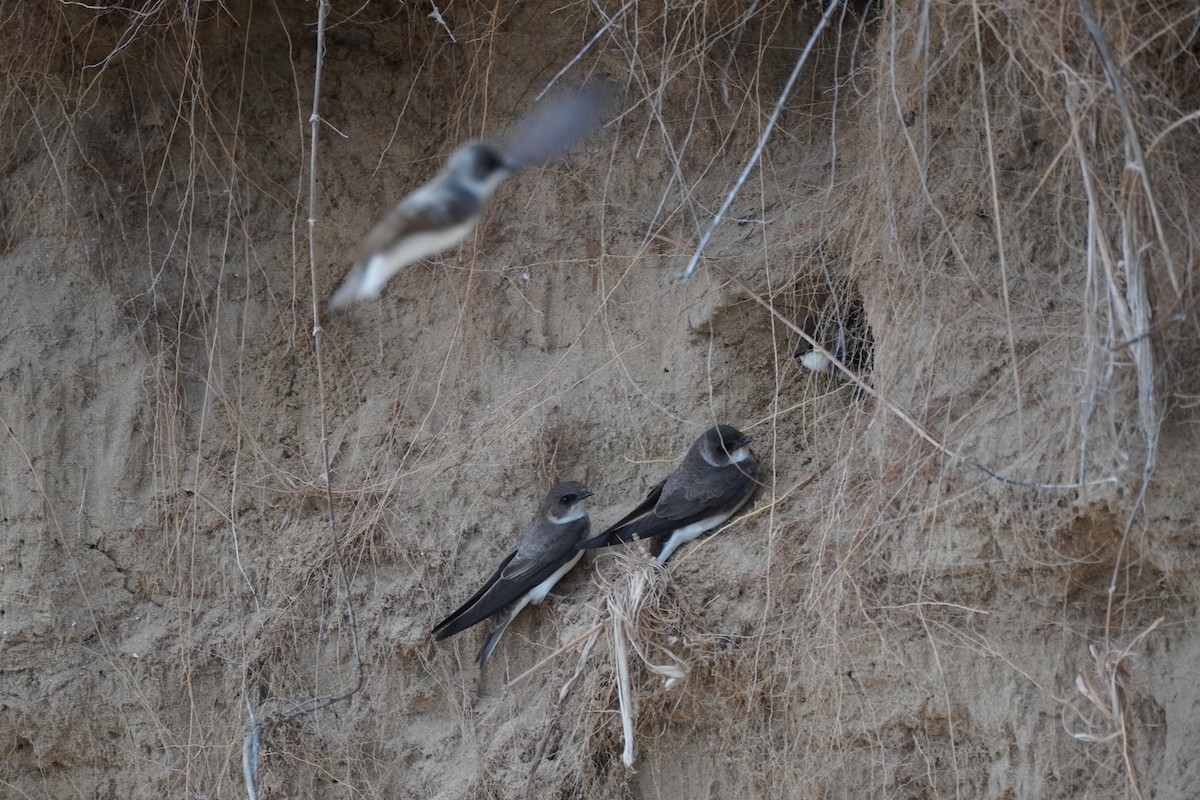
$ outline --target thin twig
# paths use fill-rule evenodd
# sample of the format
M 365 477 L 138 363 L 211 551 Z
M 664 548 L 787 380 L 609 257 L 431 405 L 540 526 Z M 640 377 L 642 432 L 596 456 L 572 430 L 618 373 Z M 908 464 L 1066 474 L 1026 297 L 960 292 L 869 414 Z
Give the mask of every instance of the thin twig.
M 574 687 L 583 674 L 588 662 L 590 654 L 596 643 L 603 627 L 603 623 L 598 622 L 590 628 L 586 636 L 591 636 L 582 650 L 574 673 L 561 688 L 545 732 L 535 751 L 526 785 L 525 798 L 533 798 L 533 781 L 539 766 L 543 759 L 547 745 L 553 732 L 558 729 L 562 710 Z
M 537 672 L 544 666 L 592 635 L 602 628 L 603 623 L 598 622 L 583 633 L 566 643 L 522 673 L 508 682 L 505 686 L 506 690 L 510 689 L 531 675 Z
M 581 49 L 553 77 L 534 99 L 534 103 L 540 101 L 551 89 L 561 77 L 569 71 L 616 21 L 621 18 L 630 7 L 634 4 L 635 0 L 627 0 L 626 4 L 610 17 L 606 18 L 605 23 Z M 601 9 L 600 14 L 604 15 Z
M 363 688 L 365 677 L 349 580 L 338 539 L 330 476 L 328 444 L 328 405 L 322 358 L 323 330 L 320 323 L 320 302 L 317 287 L 315 228 L 317 218 L 317 178 L 320 94 L 328 7 L 328 0 L 318 0 L 317 49 L 314 71 L 312 110 L 310 117 L 310 136 L 308 240 L 311 297 L 313 318 L 314 357 L 321 410 L 320 427 L 320 446 L 328 528 L 346 616 L 356 678 L 352 686 L 338 694 L 310 698 L 275 716 L 255 723 L 253 708 L 246 697 L 251 726 L 243 743 L 243 770 L 248 799 L 253 800 L 257 797 L 256 786 L 262 735 L 266 730 L 303 714 L 308 714 L 351 697 Z
M 688 264 L 678 279 L 682 281 L 688 280 L 698 264 L 709 241 L 714 234 L 717 227 L 724 218 L 751 173 L 758 163 L 773 132 L 788 98 L 815 44 L 834 13 L 841 4 L 842 0 L 830 0 L 828 7 L 807 41 L 779 98 L 774 107 L 761 136 L 747 163 L 704 234 Z
M 1107 80 L 1122 113 L 1122 118 L 1126 131 L 1129 159 L 1126 168 L 1136 174 L 1145 194 L 1152 222 L 1162 253 L 1168 277 L 1177 298 L 1182 298 L 1183 294 L 1176 273 L 1173 259 L 1159 212 L 1157 194 L 1150 179 L 1149 168 L 1142 149 L 1128 96 L 1124 87 L 1123 72 L 1111 51 L 1100 27 L 1086 3 L 1080 0 L 1079 7 L 1084 24 L 1097 49 Z
M 431 2 L 432 10 L 427 16 L 439 24 L 446 32 L 452 44 L 457 44 L 458 42 L 449 26 L 446 22 L 441 12 L 436 3 Z
M 249 800 L 257 800 L 256 781 L 257 768 L 259 760 L 260 739 L 259 734 L 260 730 L 252 703 L 245 689 L 245 683 L 243 679 L 243 697 L 247 710 L 247 714 L 251 724 L 251 731 L 254 735 L 248 735 L 244 738 L 243 747 L 243 776 Z
M 1016 411 L 1018 446 L 1023 450 L 1024 440 L 1023 402 L 1020 375 L 1018 371 L 1021 361 L 1017 356 L 1010 294 L 1008 262 L 1005 246 L 1002 212 L 998 191 L 999 184 L 989 108 L 987 74 L 980 30 L 980 11 L 978 3 L 972 3 L 972 16 L 980 94 L 980 103 L 986 151 L 994 238 L 1001 282 L 1001 294 L 1006 322 L 1006 329 Z
M 823 345 L 778 311 L 771 302 L 762 297 L 736 275 L 718 264 L 713 264 L 744 292 L 763 307 L 782 324 L 798 335 L 818 352 L 827 358 L 848 380 L 865 393 L 874 398 L 890 412 L 906 424 L 921 438 L 928 442 L 940 452 L 951 459 L 958 459 L 1007 485 L 1025 488 L 1056 490 L 1066 490 L 1119 482 L 1116 476 L 1110 476 L 1094 480 L 1071 483 L 1047 483 L 1022 481 L 1006 477 L 970 458 L 953 451 L 937 439 L 905 412 L 878 392 L 826 349 Z

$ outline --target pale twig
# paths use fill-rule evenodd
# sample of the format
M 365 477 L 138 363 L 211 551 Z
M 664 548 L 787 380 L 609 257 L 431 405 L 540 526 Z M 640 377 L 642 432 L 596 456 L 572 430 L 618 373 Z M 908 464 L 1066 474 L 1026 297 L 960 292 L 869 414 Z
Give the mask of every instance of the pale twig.
M 1200 34 L 1200 14 L 1197 14 L 1197 18 L 1190 31 L 1176 50 L 1170 55 L 1163 59 L 1163 63 L 1168 63 L 1175 60 L 1188 51 L 1198 34 Z M 1193 14 L 1200 10 L 1198 8 Z
M 1126 140 L 1129 156 L 1126 169 L 1135 173 L 1146 196 L 1146 201 L 1169 279 L 1178 299 L 1183 295 L 1176 273 L 1173 259 L 1159 212 L 1157 194 L 1150 179 L 1149 168 L 1143 152 L 1128 97 L 1124 87 L 1123 73 L 1111 51 L 1100 27 L 1087 5 L 1081 0 L 1079 6 L 1084 24 L 1097 49 L 1107 80 L 1122 113 L 1122 118 L 1126 131 Z
M 729 52 L 721 70 L 720 87 L 721 96 L 727 110 L 733 111 L 729 93 L 729 76 L 741 42 L 747 26 L 750 21 L 758 12 L 761 0 L 754 0 L 750 6 L 741 16 L 735 27 L 733 35 L 729 45 Z
M 597 622 L 584 635 L 572 641 L 572 645 L 585 637 L 590 637 L 582 650 L 574 673 L 561 688 L 549 722 L 535 752 L 527 780 L 525 795 L 527 799 L 533 797 L 533 779 L 542 760 L 551 735 L 559 726 L 559 721 L 563 707 L 575 685 L 583 674 L 591 652 L 599 637 L 604 623 Z
M 1006 327 L 1017 419 L 1018 446 L 1023 449 L 1024 441 L 1023 402 L 1020 376 L 1018 370 L 1021 360 L 1017 357 L 1010 293 L 1008 260 L 1006 254 L 1002 212 L 998 190 L 999 185 L 989 109 L 987 75 L 979 20 L 981 12 L 977 3 L 972 3 L 973 30 L 977 56 L 976 61 L 979 83 L 982 124 L 986 149 L 990 199 L 992 207 L 992 223 L 1001 283 L 1001 294 L 1006 322 Z
M 256 782 L 262 734 L 267 730 L 291 719 L 348 699 L 360 691 L 365 681 L 365 672 L 360 650 L 349 579 L 338 540 L 330 476 L 328 441 L 328 405 L 322 358 L 323 330 L 320 323 L 320 305 L 317 284 L 315 226 L 317 221 L 316 212 L 320 91 L 329 0 L 318 0 L 317 51 L 314 69 L 314 87 L 310 125 L 310 137 L 308 243 L 313 324 L 314 357 L 321 410 L 320 423 L 320 447 L 322 462 L 322 480 L 332 551 L 338 573 L 356 676 L 354 684 L 340 693 L 323 697 L 314 697 L 294 705 L 291 709 L 263 721 L 256 722 L 248 697 L 246 701 L 252 723 L 243 743 L 243 770 L 248 797 L 252 800 L 256 798 Z
M 247 693 L 246 694 L 243 678 L 243 696 L 251 726 L 251 731 L 256 735 L 244 737 L 242 758 L 243 762 L 243 775 L 248 797 L 248 800 L 257 800 L 256 779 L 260 745 L 259 728 L 253 706 Z
M 686 268 L 680 275 L 679 280 L 684 281 L 688 280 L 698 264 L 708 243 L 740 192 L 741 189 L 758 163 L 777 124 L 787 100 L 815 44 L 834 13 L 841 4 L 842 0 L 830 0 L 828 7 L 812 32 L 794 67 L 785 86 L 768 119 L 761 136 L 747 163 L 702 237 Z
M 1096 485 L 1119 482 L 1115 476 L 1075 483 L 1051 483 L 1029 482 L 1008 478 L 981 464 L 950 449 L 931 434 L 908 414 L 878 392 L 826 349 L 815 339 L 778 311 L 771 302 L 762 297 L 736 275 L 717 265 L 718 269 L 723 273 L 745 293 L 763 307 L 782 324 L 798 335 L 815 350 L 827 358 L 847 379 L 866 394 L 874 398 L 890 412 L 911 428 L 914 432 L 944 455 L 952 459 L 958 459 L 1007 485 L 1025 488 L 1056 490 L 1076 489 Z
M 566 643 L 522 673 L 505 684 L 505 690 L 510 689 L 525 679 L 538 671 L 543 667 L 598 631 L 602 628 L 603 623 L 597 622 L 583 633 Z
M 627 10 L 634 4 L 635 0 L 627 0 L 626 4 L 610 17 L 607 17 L 605 23 L 579 51 L 553 77 L 534 99 L 534 103 L 540 101 L 551 89 L 561 77 L 569 71 L 588 51 L 613 24 L 624 15 Z M 601 9 L 600 14 L 604 15 Z
M 618 690 L 618 700 L 624 743 L 622 754 L 622 761 L 628 769 L 632 769 L 634 756 L 634 736 L 632 691 L 629 662 L 627 634 L 622 623 L 622 618 L 611 595 L 608 602 L 612 622 L 613 652 L 616 670 Z M 638 573 L 643 579 L 645 573 Z
M 1126 705 L 1124 683 L 1129 671 L 1125 664 L 1134 654 L 1134 649 L 1143 639 L 1163 625 L 1164 618 L 1160 617 L 1137 635 L 1125 646 L 1119 649 L 1107 644 L 1103 652 L 1094 645 L 1088 646 L 1097 672 L 1103 686 L 1102 690 L 1084 673 L 1077 673 L 1075 680 L 1076 689 L 1099 713 L 1108 729 L 1107 733 L 1100 735 L 1091 732 L 1070 730 L 1064 718 L 1062 724 L 1065 732 L 1077 740 L 1092 743 L 1102 743 L 1119 739 L 1129 788 L 1135 798 L 1143 798 L 1130 750 L 1129 725 L 1124 706 Z M 1071 703 L 1067 703 L 1065 709 L 1071 710 L 1087 724 L 1091 724 Z
M 442 27 L 450 38 L 451 43 L 457 44 L 457 40 L 444 18 L 440 10 L 435 3 L 431 2 L 432 11 L 427 16 L 432 19 Z
M 1125 272 L 1117 282 L 1110 279 L 1110 286 L 1119 287 L 1112 295 L 1122 291 L 1128 308 L 1128 318 L 1123 326 L 1124 337 L 1132 342 L 1129 352 L 1134 364 L 1137 381 L 1139 421 L 1146 448 L 1139 489 L 1127 517 L 1112 570 L 1108 593 L 1105 629 L 1106 645 L 1110 639 L 1116 607 L 1117 585 L 1137 515 L 1144 507 L 1146 494 L 1156 464 L 1161 415 L 1153 346 L 1150 339 L 1141 335 L 1150 328 L 1153 314 L 1144 266 L 1148 249 L 1130 191 L 1123 186 L 1124 212 L 1121 218 L 1121 258 L 1117 266 Z M 1124 87 L 1124 75 L 1090 9 L 1080 0 L 1079 7 L 1086 29 L 1098 52 L 1103 70 L 1120 112 L 1125 131 L 1126 170 L 1136 173 L 1153 229 L 1158 239 L 1168 276 L 1178 298 L 1182 297 L 1158 211 L 1158 202 L 1141 146 L 1130 101 Z

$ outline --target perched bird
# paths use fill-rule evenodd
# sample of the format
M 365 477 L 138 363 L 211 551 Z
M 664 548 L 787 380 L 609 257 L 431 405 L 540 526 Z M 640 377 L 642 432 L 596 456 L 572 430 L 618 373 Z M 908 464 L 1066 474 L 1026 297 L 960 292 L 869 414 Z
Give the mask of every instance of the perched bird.
M 580 483 L 569 481 L 553 486 L 539 509 L 531 529 L 522 541 L 501 563 L 496 571 L 474 595 L 433 629 L 434 639 L 443 640 L 472 626 L 512 605 L 504 616 L 492 629 L 475 659 L 481 666 L 486 662 L 509 624 L 528 603 L 540 604 L 557 582 L 575 566 L 582 554 L 576 546 L 587 537 L 590 527 L 584 501 L 593 494 Z
M 486 203 L 503 179 L 515 171 L 546 163 L 596 127 L 614 93 L 610 84 L 597 80 L 561 97 L 538 106 L 509 132 L 504 145 L 496 146 L 473 140 L 464 144 L 452 154 L 442 169 L 429 181 L 402 199 L 370 232 L 353 254 L 353 266 L 328 303 L 331 310 L 341 310 L 353 303 L 378 297 L 387 281 L 404 267 L 452 248 L 467 236 L 483 213 Z
M 815 316 L 808 317 L 801 328 L 806 334 L 821 344 L 824 349 L 860 377 L 868 365 L 873 346 L 873 341 L 861 306 L 851 306 L 834 314 L 823 322 Z M 793 355 L 804 367 L 818 374 L 824 374 L 839 380 L 848 379 L 823 352 L 816 351 L 808 341 L 802 340 Z
M 733 516 L 749 499 L 756 486 L 757 460 L 749 448 L 752 439 L 730 425 L 720 424 L 706 431 L 691 447 L 678 467 L 663 481 L 651 489 L 640 505 L 603 533 L 580 544 L 581 549 L 605 547 L 639 538 L 654 538 L 659 562 L 665 562 L 679 546 L 720 525 Z

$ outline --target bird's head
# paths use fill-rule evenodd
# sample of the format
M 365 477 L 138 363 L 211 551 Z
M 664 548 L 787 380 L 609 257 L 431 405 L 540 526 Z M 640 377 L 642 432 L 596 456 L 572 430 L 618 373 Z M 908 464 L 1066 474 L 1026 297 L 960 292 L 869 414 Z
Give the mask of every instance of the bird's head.
M 580 483 L 575 481 L 568 481 L 557 485 L 550 490 L 544 505 L 544 510 L 547 518 L 556 523 L 563 523 L 575 520 L 586 516 L 585 500 L 594 494 Z
M 512 168 L 495 148 L 480 141 L 474 140 L 468 142 L 455 151 L 447 163 L 446 172 L 459 180 L 466 186 L 483 196 L 490 194 L 502 180 L 512 172 Z
M 743 461 L 752 457 L 749 449 L 752 439 L 729 424 L 720 424 L 708 430 L 698 442 L 701 454 L 708 463 L 714 466 L 723 466 Z

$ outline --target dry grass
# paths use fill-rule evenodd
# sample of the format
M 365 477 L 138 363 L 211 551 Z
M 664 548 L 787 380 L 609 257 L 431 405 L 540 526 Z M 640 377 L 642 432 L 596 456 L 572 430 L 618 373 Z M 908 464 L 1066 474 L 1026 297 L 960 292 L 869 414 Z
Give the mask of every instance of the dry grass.
M 1200 387 L 1196 342 L 1196 9 L 1187 3 L 839 3 L 792 95 L 777 101 L 823 8 L 778 2 L 438 7 L 436 21 L 380 3 L 333 5 L 321 91 L 312 40 L 317 6 L 156 2 L 137 7 L 65 3 L 4 19 L 8 69 L 0 93 L 0 256 L 31 242 L 74 259 L 76 279 L 112 305 L 137 344 L 147 430 L 122 460 L 146 462 L 130 494 L 155 520 L 111 550 L 134 601 L 109 615 L 83 555 L 70 562 L 98 651 L 133 699 L 96 709 L 133 735 L 112 766 L 159 758 L 152 794 L 238 796 L 247 708 L 260 720 L 363 684 L 363 694 L 260 741 L 263 797 L 305 794 L 469 796 L 745 796 L 977 796 L 1045 793 L 1053 772 L 1064 795 L 1150 796 L 1167 735 L 1141 723 L 1154 698 L 1136 690 L 1140 667 L 1195 599 L 1157 594 L 1148 502 L 1165 460 L 1179 465 Z M 606 557 L 573 583 L 576 605 L 526 612 L 481 678 L 469 664 L 470 642 L 434 649 L 426 631 L 526 523 L 532 487 L 575 476 L 607 495 L 594 520 L 641 492 L 697 428 L 724 418 L 750 428 L 767 471 L 753 510 L 724 536 L 688 547 L 663 571 L 633 553 Z M 407 274 L 375 308 L 313 328 L 346 251 L 378 210 L 430 172 L 459 140 L 496 131 L 548 85 L 600 72 L 626 82 L 626 112 L 567 163 L 517 179 L 462 250 Z M 805 313 L 846 297 L 862 298 L 878 345 L 865 399 L 800 374 L 790 357 Z M 106 544 L 87 497 L 35 483 L 60 539 Z M 164 645 L 133 663 L 119 649 L 127 626 L 159 612 Z M 43 470 L 38 430 L 4 413 L 21 474 Z M 724 216 L 687 286 L 673 282 L 715 217 Z M 762 162 L 733 194 L 736 177 L 766 133 Z M 1030 760 L 1027 742 L 1053 742 Z
M 1123 603 L 1122 575 L 1133 566 L 1124 541 L 1135 535 L 1156 464 L 1168 394 L 1181 395 L 1191 378 L 1163 364 L 1192 368 L 1175 327 L 1193 328 L 1190 256 L 1194 249 L 1195 146 L 1182 130 L 1195 130 L 1194 91 L 1171 81 L 1186 72 L 1159 67 L 1170 55 L 1190 62 L 1188 39 L 1194 11 L 1181 5 L 1153 10 L 1105 7 L 1104 26 L 1071 12 L 1048 16 L 1024 3 L 882 6 L 872 23 L 874 61 L 864 69 L 859 52 L 839 51 L 833 87 L 833 152 L 852 152 L 853 164 L 834 164 L 815 243 L 809 226 L 791 240 L 771 242 L 760 263 L 740 271 L 753 284 L 771 289 L 771 312 L 785 328 L 829 289 L 850 284 L 867 298 L 884 366 L 876 379 L 880 412 L 893 415 L 915 443 L 901 446 L 895 431 L 883 440 L 850 418 L 838 437 L 830 505 L 820 508 L 804 559 L 782 571 L 804 570 L 773 588 L 784 597 L 807 597 L 803 640 L 782 623 L 794 610 L 766 607 L 747 696 L 756 694 L 775 664 L 794 664 L 795 647 L 840 655 L 813 659 L 826 679 L 856 646 L 846 644 L 847 614 L 874 628 L 879 561 L 909 542 L 913 527 L 930 531 L 962 523 L 964 511 L 999 495 L 1001 518 L 1020 531 L 1029 523 L 1010 486 L 1044 490 L 1035 503 L 1083 510 L 1130 489 L 1107 598 L 1092 634 L 1106 641 L 1119 636 L 1112 608 Z M 913 368 L 954 361 L 990 340 L 1002 345 L 1007 371 L 980 376 L 996 383 L 962 407 L 947 392 L 962 393 L 965 386 Z M 961 623 L 932 618 L 930 608 L 958 609 L 968 621 L 988 612 L 969 604 L 915 602 L 902 630 L 925 629 L 936 660 L 943 628 L 958 638 Z M 1033 564 L 1053 554 L 1070 514 L 1043 514 L 1024 550 Z M 1048 411 L 1038 387 L 1068 364 L 1078 377 L 1055 385 L 1073 390 Z M 969 479 L 937 462 L 939 451 L 1007 480 Z M 809 742 L 803 762 L 847 766 L 820 742 Z M 975 153 L 953 152 L 965 142 L 955 124 L 982 120 Z M 955 750 L 953 680 L 946 679 L 944 700 L 949 747 Z M 772 694 L 783 699 L 805 694 L 809 671 L 787 669 L 800 676 Z M 794 773 L 775 789 L 819 793 L 820 774 L 797 782 Z M 813 254 L 781 281 L 773 272 L 789 253 Z M 934 793 L 963 791 L 964 775 L 926 785 Z M 771 519 L 772 528 L 790 528 L 796 510 L 785 505 Z M 649 624 L 641 632 L 643 648 L 669 634 Z M 838 44 L 857 40 L 864 28 L 842 25 Z M 637 81 L 656 86 L 655 74 L 689 74 L 674 64 Z M 974 286 L 965 304 L 953 295 L 964 277 Z M 730 721 L 725 736 L 753 736 L 738 722 Z M 705 694 L 743 683 L 724 675 Z M 878 635 L 885 642 L 906 636 L 884 625 Z M 679 173 L 689 154 L 682 145 L 673 149 Z M 1065 691 L 1034 681 L 1056 703 Z M 1130 791 L 1139 792 L 1134 770 L 1125 758 Z M 1161 143 L 1157 161 L 1144 155 L 1150 141 Z M 981 331 L 978 311 L 997 323 Z M 635 704 L 626 690 L 619 696 L 621 709 Z M 1120 41 L 1120 56 L 1113 56 L 1108 41 Z M 716 35 L 694 49 L 722 44 Z M 747 296 L 762 297 L 735 278 Z M 771 763 L 789 760 L 773 749 Z M 836 138 L 849 127 L 849 144 Z

